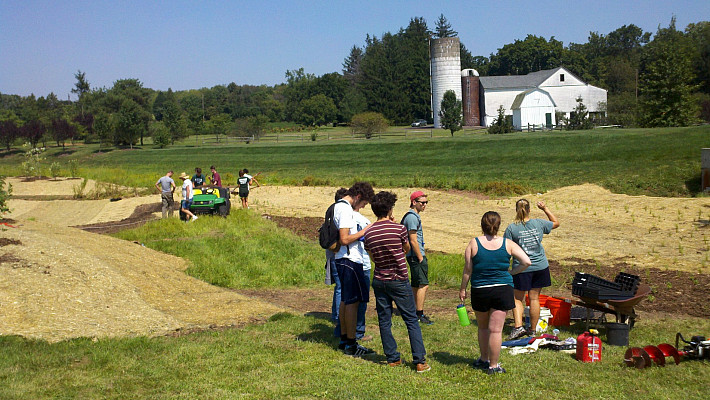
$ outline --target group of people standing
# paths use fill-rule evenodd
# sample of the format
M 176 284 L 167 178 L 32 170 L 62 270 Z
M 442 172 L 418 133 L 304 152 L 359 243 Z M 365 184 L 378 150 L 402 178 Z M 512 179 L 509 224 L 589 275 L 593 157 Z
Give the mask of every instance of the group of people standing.
M 193 189 L 205 187 L 222 187 L 222 180 L 214 165 L 210 167 L 210 176 L 205 176 L 200 167 L 195 168 L 195 174 L 191 177 L 184 172 L 178 176 L 182 181 L 181 190 L 182 198 L 180 206 L 180 211 L 186 214 L 191 222 L 199 218 L 190 211 L 193 200 Z M 162 214 L 162 218 L 172 217 L 174 210 L 174 192 L 176 188 L 176 184 L 172 178 L 173 172 L 171 169 L 155 183 L 155 187 L 161 192 Z M 248 208 L 248 197 L 251 183 L 261 186 L 255 178 L 248 174 L 248 169 L 239 170 L 238 188 L 238 192 L 244 208 Z
M 424 301 L 429 283 L 420 213 L 426 209 L 429 200 L 424 192 L 416 191 L 410 195 L 410 208 L 399 223 L 395 222 L 393 211 L 397 198 L 394 193 L 383 191 L 376 194 L 368 182 L 358 182 L 348 189 L 342 188 L 336 192 L 333 220 L 339 231 L 339 248 L 335 251 L 326 250 L 326 283 L 335 284 L 333 299 L 332 316 L 335 326 L 334 335 L 340 338 L 339 349 L 349 356 L 365 356 L 375 351 L 357 343 L 373 338 L 365 333 L 365 311 L 369 299 L 371 262 L 375 262 L 372 281 L 382 345 L 389 366 L 403 365 L 391 329 L 394 303 L 407 328 L 414 366 L 418 373 L 432 369 L 427 362 L 420 324 L 429 325 L 433 323 L 423 311 Z M 503 328 L 507 312 L 514 309 L 515 326 L 509 338 L 516 338 L 532 333 L 522 325 L 525 294 L 530 298 L 530 320 L 534 328 L 540 313 L 539 295 L 543 287 L 550 286 L 549 265 L 541 243 L 543 236 L 560 225 L 543 201 L 536 204 L 547 216 L 548 220 L 530 219 L 530 204 L 525 198 L 516 202 L 516 220 L 506 228 L 503 238 L 498 236 L 501 220 L 500 215 L 493 211 L 486 212 L 481 219 L 482 236 L 472 238 L 466 249 L 459 299 L 463 304 L 469 292 L 477 322 L 480 356 L 472 365 L 490 374 L 505 373 L 499 362 Z M 378 221 L 371 223 L 358 212 L 369 203 Z

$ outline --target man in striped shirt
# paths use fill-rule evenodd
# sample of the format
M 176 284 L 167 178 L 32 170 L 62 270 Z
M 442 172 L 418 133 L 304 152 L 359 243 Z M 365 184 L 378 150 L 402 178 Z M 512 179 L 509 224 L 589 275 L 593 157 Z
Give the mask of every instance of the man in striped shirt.
M 396 305 L 407 327 L 414 364 L 417 372 L 424 372 L 431 369 L 424 359 L 426 353 L 416 312 L 413 293 L 409 281 L 405 254 L 410 248 L 407 229 L 402 225 L 394 222 L 392 212 L 397 198 L 394 193 L 382 191 L 375 195 L 371 203 L 371 207 L 378 221 L 371 225 L 364 236 L 364 245 L 375 265 L 372 286 L 374 292 L 379 323 L 380 334 L 384 351 L 389 366 L 398 366 L 403 363 L 397 350 L 397 344 L 391 332 L 392 302 Z

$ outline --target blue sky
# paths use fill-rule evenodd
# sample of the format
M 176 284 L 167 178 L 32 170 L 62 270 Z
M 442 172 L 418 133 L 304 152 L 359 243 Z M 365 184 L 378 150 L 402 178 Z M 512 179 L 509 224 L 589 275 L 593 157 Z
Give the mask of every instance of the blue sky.
M 285 71 L 303 67 L 306 72 L 318 75 L 341 71 L 343 62 L 353 45 L 363 46 L 367 34 L 377 36 L 406 27 L 412 17 L 423 17 L 432 30 L 439 15 L 443 13 L 472 54 L 488 56 L 504 45 L 531 34 L 549 38 L 553 36 L 565 43 L 586 43 L 590 30 L 605 34 L 627 24 L 634 24 L 654 34 L 659 25 L 666 27 L 675 14 L 679 30 L 688 24 L 710 19 L 710 0 L 677 1 L 657 0 L 635 1 L 464 1 L 452 0 L 346 1 L 342 0 L 316 1 L 140 1 L 104 0 L 82 1 L 0 0 L 0 93 L 44 96 L 51 92 L 66 99 L 75 82 L 74 75 L 78 69 L 84 71 L 92 87 L 111 87 L 115 79 L 138 78 L 145 86 L 158 90 L 185 90 L 231 83 L 272 85 L 283 82 Z

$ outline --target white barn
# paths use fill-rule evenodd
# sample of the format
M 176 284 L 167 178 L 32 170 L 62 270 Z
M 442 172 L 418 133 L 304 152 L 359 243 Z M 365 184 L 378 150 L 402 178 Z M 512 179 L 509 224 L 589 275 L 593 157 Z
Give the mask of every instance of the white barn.
M 514 128 L 520 130 L 525 128 L 529 125 L 541 125 L 550 126 L 555 125 L 555 103 L 549 93 L 539 88 L 527 90 L 517 95 L 511 107 L 513 115 L 513 124 Z
M 484 76 L 480 77 L 481 92 L 483 97 L 481 115 L 482 125 L 490 126 L 497 117 L 498 110 L 501 105 L 505 108 L 506 115 L 513 115 L 515 120 L 514 104 L 519 95 L 523 95 L 518 104 L 520 119 L 518 129 L 529 124 L 547 124 L 547 119 L 542 122 L 528 122 L 526 116 L 538 118 L 541 111 L 523 110 L 531 105 L 534 100 L 545 102 L 545 93 L 549 98 L 553 107 L 551 124 L 555 124 L 555 112 L 563 112 L 567 118 L 577 105 L 576 98 L 581 97 L 590 114 L 602 114 L 606 113 L 607 91 L 586 83 L 563 67 L 539 71 L 525 75 L 503 76 Z

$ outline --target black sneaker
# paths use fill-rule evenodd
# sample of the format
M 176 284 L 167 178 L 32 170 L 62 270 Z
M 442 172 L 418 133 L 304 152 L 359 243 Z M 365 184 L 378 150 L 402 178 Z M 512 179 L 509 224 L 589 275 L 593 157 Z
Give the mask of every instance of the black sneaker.
M 432 325 L 433 323 L 429 317 L 424 314 L 422 314 L 418 319 L 420 323 L 427 325 Z
M 365 347 L 358 344 L 354 345 L 345 347 L 344 352 L 345 355 L 356 357 L 361 357 L 367 355 L 373 354 L 374 350 Z
M 489 361 L 485 361 L 480 358 L 478 358 L 472 365 L 473 368 L 478 369 L 484 370 L 488 370 L 490 365 Z
M 514 328 L 509 335 L 508 334 L 507 340 L 513 340 L 521 338 L 527 335 L 527 331 L 524 327 L 520 327 Z
M 492 368 L 489 367 L 486 372 L 487 372 L 488 375 L 492 375 L 497 374 L 506 373 L 506 370 L 503 368 L 499 366 L 498 367 Z
M 339 342 L 338 347 L 339 350 L 345 350 L 346 344 L 345 342 Z

